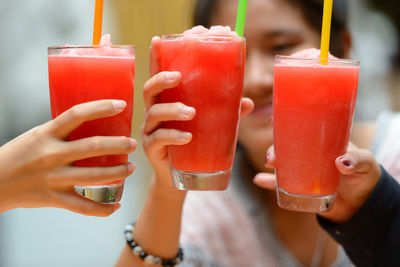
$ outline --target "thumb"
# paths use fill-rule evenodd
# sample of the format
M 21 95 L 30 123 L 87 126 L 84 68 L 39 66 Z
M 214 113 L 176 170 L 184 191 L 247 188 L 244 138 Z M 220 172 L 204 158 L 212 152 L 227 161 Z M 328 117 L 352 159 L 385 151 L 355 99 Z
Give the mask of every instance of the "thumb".
M 339 172 L 344 175 L 363 174 L 368 173 L 371 169 L 375 160 L 371 152 L 367 150 L 361 149 L 354 150 L 350 150 L 345 154 L 335 159 L 335 164 Z

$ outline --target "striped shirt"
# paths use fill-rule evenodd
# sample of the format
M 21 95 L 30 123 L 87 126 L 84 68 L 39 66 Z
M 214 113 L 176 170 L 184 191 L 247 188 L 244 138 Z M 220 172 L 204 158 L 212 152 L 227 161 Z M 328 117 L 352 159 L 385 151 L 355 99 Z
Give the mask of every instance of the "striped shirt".
M 249 184 L 245 182 L 246 176 L 253 177 L 255 173 L 250 168 L 246 168 L 246 163 L 241 152 L 238 151 L 233 170 L 229 189 L 221 192 L 189 192 L 185 202 L 182 223 L 181 241 L 185 251 L 185 260 L 180 266 L 213 267 L 267 267 L 271 266 L 298 267 L 302 266 L 293 256 L 278 238 L 269 219 L 269 215 L 264 208 L 261 212 L 262 205 L 249 188 Z M 385 112 L 377 120 L 377 129 L 371 149 L 377 159 L 391 175 L 400 180 L 400 114 Z M 351 266 L 351 262 L 340 248 L 337 260 L 331 267 Z

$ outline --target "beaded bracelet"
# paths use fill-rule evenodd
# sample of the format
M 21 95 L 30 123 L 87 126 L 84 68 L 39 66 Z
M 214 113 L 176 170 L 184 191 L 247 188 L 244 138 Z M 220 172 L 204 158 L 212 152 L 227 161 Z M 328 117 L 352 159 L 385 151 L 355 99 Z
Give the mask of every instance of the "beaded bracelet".
M 182 248 L 179 248 L 177 255 L 172 259 L 163 259 L 159 257 L 154 256 L 147 253 L 134 241 L 132 232 L 133 232 L 135 225 L 135 223 L 131 223 L 126 226 L 125 231 L 124 231 L 127 244 L 129 245 L 135 255 L 141 258 L 147 264 L 152 264 L 165 267 L 172 267 L 179 264 L 179 263 L 183 261 L 183 252 Z

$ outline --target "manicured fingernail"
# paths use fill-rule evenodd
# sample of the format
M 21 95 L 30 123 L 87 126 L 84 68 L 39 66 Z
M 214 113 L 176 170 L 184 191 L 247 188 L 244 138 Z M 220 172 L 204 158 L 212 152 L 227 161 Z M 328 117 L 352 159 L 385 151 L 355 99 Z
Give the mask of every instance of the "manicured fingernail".
M 182 108 L 182 114 L 181 112 L 182 117 L 186 118 L 192 116 L 195 111 L 195 109 L 194 108 L 185 106 L 185 107 Z
M 273 123 L 273 116 L 271 116 L 268 121 L 268 122 L 271 126 Z
M 137 141 L 136 140 L 131 138 L 130 140 L 131 146 L 132 147 L 136 147 L 137 145 Z
M 121 100 L 115 100 L 111 102 L 113 103 L 112 104 L 116 112 L 121 112 L 126 106 L 127 105 L 125 101 Z
M 128 170 L 130 173 L 133 172 L 136 166 L 136 165 L 130 162 L 128 164 Z
M 263 163 L 267 164 L 269 160 L 271 155 L 270 156 L 270 152 L 267 152 L 265 156 L 265 162 Z
M 166 77 L 168 81 L 168 82 L 175 81 L 177 79 L 178 75 L 178 73 L 176 72 L 168 72 L 167 74 L 166 72 Z
M 352 164 L 351 160 L 345 157 L 340 157 L 339 160 L 344 166 L 349 167 L 352 165 Z
M 182 132 L 181 134 L 180 132 L 180 137 L 181 141 L 185 142 L 189 141 L 192 137 L 192 134 L 188 132 Z

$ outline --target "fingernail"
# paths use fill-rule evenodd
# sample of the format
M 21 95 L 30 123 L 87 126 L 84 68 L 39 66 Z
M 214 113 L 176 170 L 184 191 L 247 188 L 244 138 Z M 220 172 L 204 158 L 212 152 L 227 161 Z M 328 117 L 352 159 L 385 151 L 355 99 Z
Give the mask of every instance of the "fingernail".
M 270 152 L 267 152 L 265 156 L 265 162 L 263 163 L 267 164 L 270 158 Z
M 168 72 L 170 73 L 166 73 L 166 77 L 169 82 L 171 81 L 175 81 L 178 75 L 178 73 L 176 72 Z
M 268 122 L 271 126 L 273 123 L 273 116 L 271 116 L 268 121 Z
M 344 166 L 349 167 L 353 164 L 352 163 L 351 160 L 350 160 L 345 157 L 340 157 L 339 160 Z
M 128 169 L 129 173 L 133 172 L 136 166 L 136 165 L 130 162 L 128 164 Z
M 180 135 L 181 142 L 182 141 L 186 142 L 188 141 L 192 138 L 192 134 L 188 132 L 182 132 Z
M 131 147 L 136 147 L 137 145 L 137 141 L 134 139 L 130 138 Z
M 115 100 L 111 102 L 113 103 L 112 104 L 116 112 L 121 112 L 126 106 L 127 105 L 125 101 L 121 100 Z
M 185 107 L 182 108 L 182 117 L 186 118 L 192 116 L 192 115 L 195 111 L 195 109 L 194 108 L 185 106 Z

